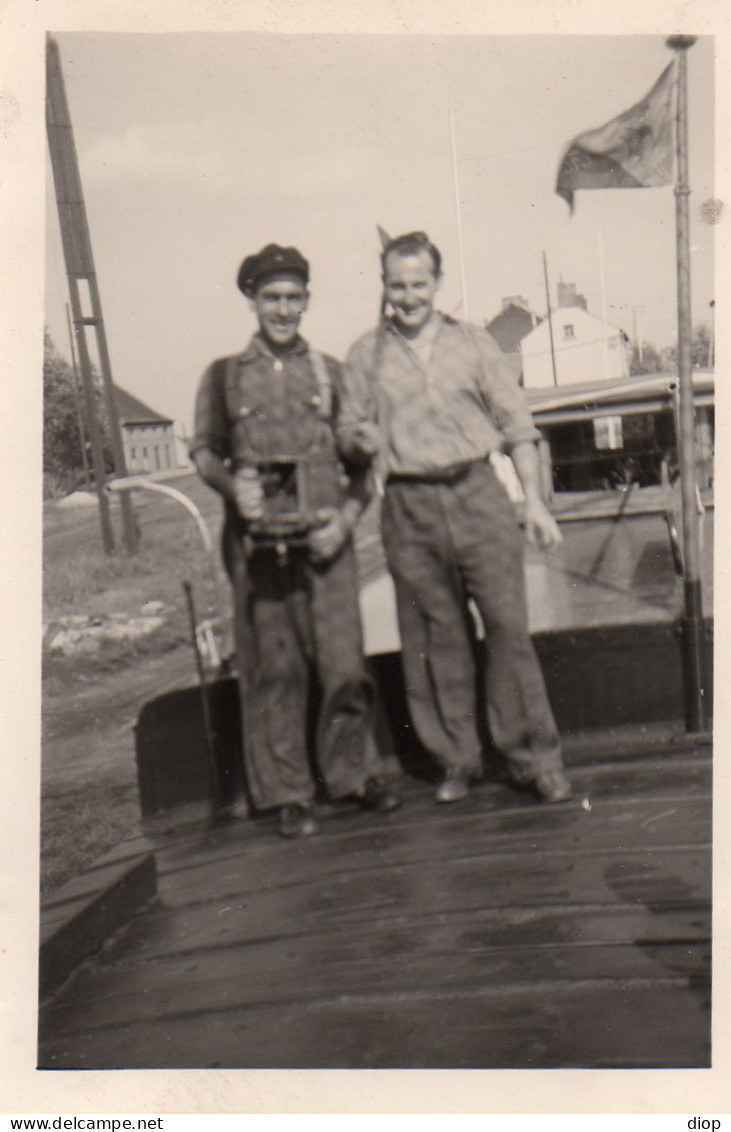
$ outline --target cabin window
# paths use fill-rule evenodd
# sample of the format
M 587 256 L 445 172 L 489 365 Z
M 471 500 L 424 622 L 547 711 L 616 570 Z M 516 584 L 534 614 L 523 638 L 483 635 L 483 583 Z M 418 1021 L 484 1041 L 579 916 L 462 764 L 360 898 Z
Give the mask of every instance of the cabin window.
M 621 416 L 608 416 L 594 419 L 594 437 L 595 447 L 599 450 L 615 450 L 624 448 L 623 427 L 623 421 Z

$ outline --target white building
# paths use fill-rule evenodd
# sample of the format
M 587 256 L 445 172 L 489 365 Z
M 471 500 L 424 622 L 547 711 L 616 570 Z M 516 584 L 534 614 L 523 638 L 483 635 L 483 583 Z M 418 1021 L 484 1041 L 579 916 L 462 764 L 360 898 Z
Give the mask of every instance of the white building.
M 127 470 L 129 474 L 140 474 L 171 470 L 187 464 L 187 452 L 182 448 L 172 419 L 163 417 L 125 389 L 115 384 L 114 392 Z
M 630 351 L 627 336 L 620 328 L 604 322 L 591 314 L 581 305 L 566 305 L 552 312 L 549 323 L 547 318 L 527 334 L 520 343 L 524 388 L 540 388 L 627 378 L 629 374 Z M 553 358 L 555 362 L 555 378 L 552 357 L 551 330 L 553 338 Z

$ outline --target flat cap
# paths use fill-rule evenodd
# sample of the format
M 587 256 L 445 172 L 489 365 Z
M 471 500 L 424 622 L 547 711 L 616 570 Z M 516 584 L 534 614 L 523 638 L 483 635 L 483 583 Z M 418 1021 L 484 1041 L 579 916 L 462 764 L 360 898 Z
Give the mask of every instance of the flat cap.
M 240 267 L 237 280 L 238 287 L 246 296 L 255 292 L 260 281 L 266 276 L 283 272 L 290 272 L 299 276 L 306 285 L 309 281 L 309 263 L 295 247 L 283 247 L 276 244 L 268 244 L 260 252 L 246 257 Z

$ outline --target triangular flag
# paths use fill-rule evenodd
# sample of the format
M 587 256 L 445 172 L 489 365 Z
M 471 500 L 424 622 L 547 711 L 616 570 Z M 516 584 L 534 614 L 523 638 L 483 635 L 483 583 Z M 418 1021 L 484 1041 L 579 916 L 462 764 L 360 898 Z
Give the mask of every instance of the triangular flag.
M 379 225 L 376 225 L 383 251 L 391 242 L 391 238 L 387 232 Z
M 676 66 L 674 61 L 669 64 L 647 96 L 632 108 L 600 127 L 577 136 L 569 145 L 562 159 L 555 190 L 566 200 L 573 212 L 573 191 L 579 189 L 654 187 L 670 183 L 673 177 L 674 163 L 673 156 L 675 101 L 677 82 Z

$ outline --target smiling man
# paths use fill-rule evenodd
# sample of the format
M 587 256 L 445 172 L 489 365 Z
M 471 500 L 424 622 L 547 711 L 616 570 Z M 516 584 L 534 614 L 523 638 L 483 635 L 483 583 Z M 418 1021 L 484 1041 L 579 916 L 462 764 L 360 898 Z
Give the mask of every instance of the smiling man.
M 510 452 L 523 488 L 525 537 L 543 547 L 561 542 L 560 531 L 541 499 L 535 428 L 527 403 L 499 348 L 487 332 L 439 313 L 434 307 L 441 280 L 441 254 L 424 233 L 411 233 L 388 242 L 382 253 L 384 308 L 391 313 L 352 347 L 347 360 L 345 397 L 338 429 L 340 449 L 351 461 L 374 462 L 384 486 L 382 533 L 388 562 L 395 584 L 405 678 L 412 721 L 424 746 L 442 766 L 445 776 L 436 793 L 437 802 L 454 802 L 466 796 L 473 780 L 481 775 L 483 755 L 478 726 L 477 672 L 467 600 L 472 598 L 484 625 L 487 651 L 486 688 L 487 724 L 493 744 L 503 754 L 515 784 L 532 788 L 541 800 L 551 803 L 569 800 L 573 791 L 563 769 L 559 738 L 528 629 L 522 537 L 515 510 L 490 461 L 491 453 Z
M 373 689 L 364 664 L 352 532 L 368 496 L 366 470 L 344 467 L 338 458 L 333 432 L 339 409 L 342 379 L 339 363 L 310 348 L 298 331 L 308 304 L 309 264 L 297 249 L 272 244 L 243 260 L 237 282 L 256 316 L 259 327 L 243 353 L 213 362 L 204 375 L 198 392 L 191 454 L 202 478 L 224 498 L 226 513 L 223 537 L 224 560 L 233 586 L 237 653 L 247 785 L 257 810 L 280 809 L 280 832 L 284 837 L 309 836 L 319 831 L 312 808 L 315 792 L 307 743 L 312 677 L 319 697 L 315 753 L 317 768 L 332 799 L 351 798 L 363 808 L 384 812 L 397 808 L 401 801 L 377 775 L 378 763 L 371 727 Z

